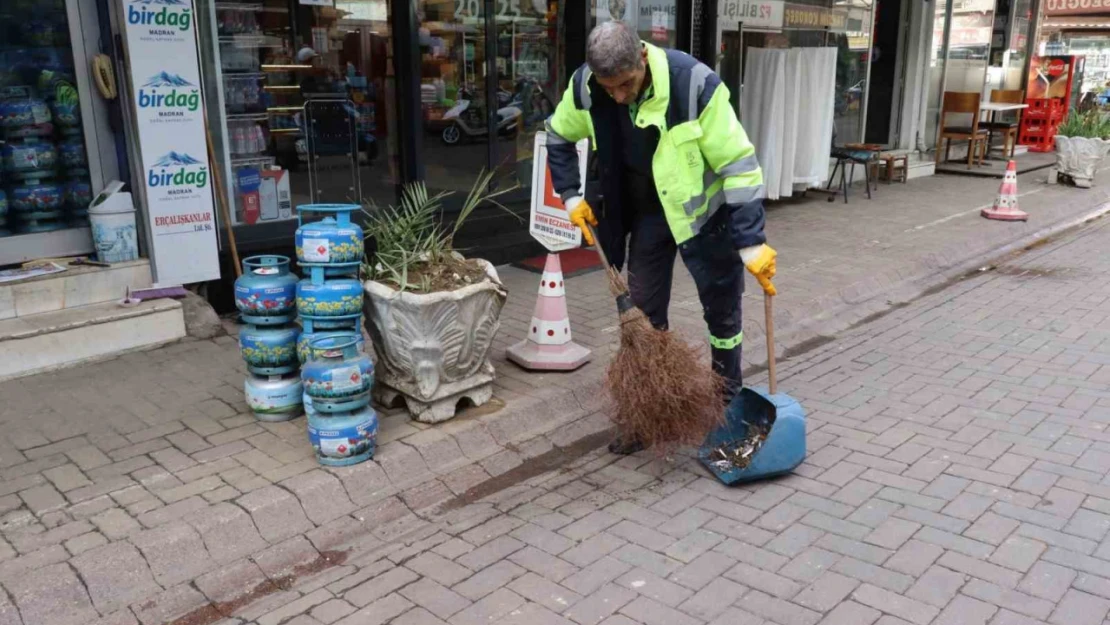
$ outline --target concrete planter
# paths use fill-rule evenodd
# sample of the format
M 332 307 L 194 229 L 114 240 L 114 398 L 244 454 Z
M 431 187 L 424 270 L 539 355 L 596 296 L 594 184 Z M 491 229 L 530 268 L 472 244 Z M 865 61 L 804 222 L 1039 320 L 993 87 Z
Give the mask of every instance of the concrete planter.
M 475 405 L 485 404 L 492 396 L 493 367 L 489 360 L 490 349 L 500 324 L 499 317 L 508 295 L 493 266 L 479 259 L 489 277 L 488 281 L 449 292 L 423 294 L 400 292 L 385 284 L 374 281 L 364 281 L 364 316 L 377 358 L 377 383 L 374 394 L 380 403 L 389 406 L 402 397 L 414 420 L 436 424 L 451 419 L 460 400 L 468 399 Z
M 1099 164 L 1110 150 L 1110 141 L 1098 138 L 1069 137 L 1057 135 L 1055 139 L 1056 153 L 1056 172 L 1070 177 L 1077 187 L 1084 188 L 1090 188 L 1093 184 L 1093 179 Z

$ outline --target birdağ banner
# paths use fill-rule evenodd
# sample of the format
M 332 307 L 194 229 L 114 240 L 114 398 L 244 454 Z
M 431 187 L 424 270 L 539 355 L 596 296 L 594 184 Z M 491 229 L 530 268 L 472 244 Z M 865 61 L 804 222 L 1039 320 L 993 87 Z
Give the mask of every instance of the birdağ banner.
M 220 278 L 214 201 L 205 135 L 203 103 L 195 32 L 197 15 L 191 0 L 121 0 L 134 114 L 142 166 L 149 252 L 155 281 L 160 285 L 187 284 Z

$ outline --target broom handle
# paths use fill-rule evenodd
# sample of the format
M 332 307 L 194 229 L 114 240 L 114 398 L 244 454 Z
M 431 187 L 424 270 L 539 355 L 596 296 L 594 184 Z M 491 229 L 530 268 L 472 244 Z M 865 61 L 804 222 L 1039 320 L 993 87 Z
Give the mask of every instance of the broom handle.
M 222 182 L 220 169 L 217 165 L 216 155 L 207 113 L 205 109 L 204 116 L 204 124 L 207 147 L 216 203 L 220 212 L 221 221 L 224 223 L 232 257 L 235 273 L 237 278 L 243 274 L 229 209 L 227 205 Z
M 600 244 L 596 229 L 591 225 L 587 223 L 585 226 L 594 242 L 594 248 L 600 257 L 607 270 L 611 271 L 612 266 Z
M 610 262 L 600 243 L 595 227 L 587 223 L 586 227 L 595 243 L 593 247 L 598 254 L 605 266 L 607 272 L 611 275 L 617 274 L 617 272 Z M 627 296 L 628 292 L 626 287 L 623 296 Z M 620 305 L 620 299 L 618 296 L 618 308 Z
M 769 389 L 771 396 L 777 393 L 777 380 L 775 356 L 773 315 L 772 302 L 773 297 L 765 292 L 764 295 L 764 309 L 765 315 L 766 341 L 768 361 Z

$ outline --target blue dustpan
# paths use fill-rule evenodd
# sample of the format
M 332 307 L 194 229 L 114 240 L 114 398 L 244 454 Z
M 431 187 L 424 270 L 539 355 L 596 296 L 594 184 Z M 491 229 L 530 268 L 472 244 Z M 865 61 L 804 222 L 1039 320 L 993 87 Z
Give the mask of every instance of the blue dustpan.
M 769 392 L 752 388 L 742 388 L 726 409 L 726 423 L 711 432 L 698 452 L 698 458 L 723 484 L 732 485 L 789 473 L 804 460 L 806 451 L 804 408 L 789 395 L 775 393 L 776 381 L 773 328 L 770 297 L 765 295 L 765 306 L 768 350 Z M 769 431 L 762 445 L 745 468 L 738 468 L 728 463 L 715 462 L 712 449 L 745 440 L 752 426 Z

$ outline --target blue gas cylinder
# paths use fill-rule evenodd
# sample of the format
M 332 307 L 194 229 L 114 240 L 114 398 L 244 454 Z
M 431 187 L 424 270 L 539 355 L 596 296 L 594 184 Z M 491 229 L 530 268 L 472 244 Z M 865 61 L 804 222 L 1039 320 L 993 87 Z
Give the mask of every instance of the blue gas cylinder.
M 320 413 L 337 413 L 357 410 L 369 404 L 370 398 L 369 393 L 373 384 L 373 365 L 370 357 L 359 351 L 358 345 L 362 337 L 354 332 L 341 332 L 333 336 L 315 339 L 308 344 L 308 360 L 302 368 L 301 375 L 305 394 L 312 399 L 313 408 Z
M 275 325 L 287 323 L 293 319 L 296 303 L 297 278 L 290 270 L 290 259 L 284 256 L 272 255 L 248 257 L 242 261 L 243 273 L 235 282 L 235 301 L 244 321 L 257 325 Z
M 299 376 L 262 376 L 248 375 L 244 383 L 245 401 L 259 421 L 273 422 L 288 421 L 302 414 L 303 386 Z
M 312 319 L 314 329 L 350 328 L 355 325 L 361 316 L 363 299 L 362 283 L 356 278 L 336 278 L 322 279 L 306 278 L 296 284 L 296 303 L 297 313 L 304 319 Z
M 258 375 L 280 375 L 296 371 L 299 363 L 297 358 L 296 347 L 299 329 L 296 325 L 291 324 L 284 326 L 264 326 L 246 325 L 240 330 L 239 337 L 240 351 L 249 371 Z
M 300 225 L 295 234 L 295 245 L 298 262 L 304 267 L 323 266 L 327 275 L 351 275 L 357 272 L 364 255 L 364 236 L 362 228 L 351 222 L 351 214 L 360 209 L 358 204 L 308 204 L 297 206 Z M 321 215 L 327 215 L 317 221 L 307 221 Z
M 300 335 L 297 344 L 297 353 L 299 361 L 302 365 L 308 361 L 309 357 L 309 346 L 311 342 L 319 338 L 330 338 L 338 336 L 349 336 L 352 331 L 357 335 L 357 348 L 359 352 L 365 352 L 365 341 L 362 336 L 360 320 L 355 319 L 353 328 L 348 330 L 327 330 L 313 331 L 303 330 Z
M 326 414 L 315 410 L 313 399 L 305 397 L 305 410 L 307 417 L 307 434 L 319 463 L 328 466 L 344 466 L 360 463 L 372 458 L 375 452 L 378 429 L 378 418 L 376 412 L 368 405 L 356 411 Z

